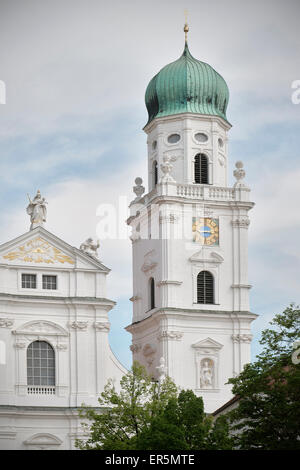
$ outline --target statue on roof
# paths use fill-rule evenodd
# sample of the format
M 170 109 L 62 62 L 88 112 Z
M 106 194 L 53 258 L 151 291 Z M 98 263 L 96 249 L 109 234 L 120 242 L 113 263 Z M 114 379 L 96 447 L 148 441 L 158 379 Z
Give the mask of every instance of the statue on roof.
M 92 256 L 97 257 L 98 257 L 98 253 L 97 251 L 100 246 L 99 240 L 95 243 L 92 238 L 88 238 L 85 242 L 81 243 L 80 248 L 82 251 Z
M 47 202 L 44 197 L 42 199 L 41 194 L 39 189 L 32 201 L 30 197 L 28 194 L 29 203 L 26 210 L 30 218 L 31 223 L 30 230 L 32 230 L 37 227 L 39 226 L 43 226 L 44 222 L 46 222 L 47 213 L 47 209 L 46 206 Z

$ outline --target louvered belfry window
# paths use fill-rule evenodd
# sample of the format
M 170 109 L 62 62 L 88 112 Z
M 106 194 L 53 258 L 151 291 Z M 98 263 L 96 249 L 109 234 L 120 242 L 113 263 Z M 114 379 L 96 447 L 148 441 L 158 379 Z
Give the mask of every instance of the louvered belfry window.
M 151 277 L 149 282 L 150 284 L 150 308 L 151 310 L 155 308 L 155 285 L 153 277 L 152 279 Z
M 197 279 L 197 303 L 204 304 L 213 304 L 214 302 L 214 281 L 213 276 L 210 272 L 206 271 L 203 271 L 198 274 Z
M 195 156 L 195 183 L 198 184 L 208 184 L 208 160 L 206 155 L 204 154 L 200 154 L 200 153 Z

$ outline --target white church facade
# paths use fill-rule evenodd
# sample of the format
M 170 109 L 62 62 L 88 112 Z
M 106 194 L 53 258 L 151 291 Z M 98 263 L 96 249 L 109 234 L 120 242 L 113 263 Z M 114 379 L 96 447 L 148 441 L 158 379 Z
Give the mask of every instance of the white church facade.
M 109 378 L 114 379 L 117 387 L 122 376 L 127 372 L 111 351 L 108 340 L 109 324 L 108 313 L 116 303 L 106 297 L 106 278 L 110 270 L 99 261 L 95 245 L 88 239 L 80 249 L 72 247 L 45 229 L 41 220 L 32 219 L 33 223 L 29 232 L 0 246 L 0 340 L 1 344 L 0 365 L 1 374 L 0 387 L 0 449 L 73 449 L 76 438 L 82 437 L 81 420 L 78 416 L 78 409 L 83 403 L 95 407 L 99 406 L 98 398 Z M 41 208 L 39 193 L 32 201 L 36 218 Z
M 240 373 L 244 365 L 250 361 L 251 323 L 257 316 L 249 310 L 248 252 L 249 212 L 254 205 L 250 199 L 250 190 L 244 181 L 245 175 L 242 162 L 237 162 L 234 174 L 236 181 L 232 187 L 228 185 L 228 132 L 231 126 L 226 117 L 229 94 L 225 81 L 212 67 L 195 59 L 190 53 L 186 40 L 184 51 L 179 59 L 163 68 L 149 83 L 146 93 L 146 104 L 150 118 L 144 129 L 147 135 L 148 159 L 148 190 L 147 194 L 140 178 L 136 178 L 134 190 L 136 196 L 130 205 L 130 214 L 127 222 L 132 228 L 133 282 L 133 322 L 125 328 L 131 333 L 133 359 L 144 365 L 155 381 L 167 374 L 182 388 L 191 389 L 204 399 L 206 412 L 211 413 L 233 397 L 227 379 Z M 76 438 L 82 437 L 78 409 L 83 403 L 97 407 L 97 399 L 110 377 L 118 386 L 122 376 L 127 372 L 111 351 L 108 340 L 109 324 L 108 313 L 116 303 L 106 297 L 106 282 L 109 270 L 98 258 L 98 246 L 89 238 L 78 250 L 45 229 L 46 202 L 39 192 L 26 208 L 32 223 L 28 232 L 0 246 L 0 449 L 73 449 Z

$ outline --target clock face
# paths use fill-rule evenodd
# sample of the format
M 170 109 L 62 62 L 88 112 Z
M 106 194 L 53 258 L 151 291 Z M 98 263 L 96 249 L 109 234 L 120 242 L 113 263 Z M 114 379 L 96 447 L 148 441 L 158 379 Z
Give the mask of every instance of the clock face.
M 203 245 L 213 245 L 211 246 L 219 245 L 219 219 L 215 218 L 197 218 L 193 217 L 193 223 L 192 227 L 193 235 L 193 241 L 199 243 Z

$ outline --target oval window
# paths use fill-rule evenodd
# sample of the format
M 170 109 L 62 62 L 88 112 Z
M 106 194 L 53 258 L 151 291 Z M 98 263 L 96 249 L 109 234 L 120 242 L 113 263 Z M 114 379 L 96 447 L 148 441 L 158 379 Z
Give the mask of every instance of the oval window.
M 180 139 L 180 135 L 175 133 L 168 136 L 168 142 L 173 144 L 178 142 Z
M 157 147 L 157 142 L 155 139 L 152 143 L 152 148 L 154 151 Z
M 208 138 L 206 134 L 202 133 L 196 133 L 195 135 L 195 139 L 199 142 L 203 143 L 208 141 Z
M 224 143 L 222 139 L 220 137 L 218 140 L 219 147 L 222 148 L 224 145 Z

